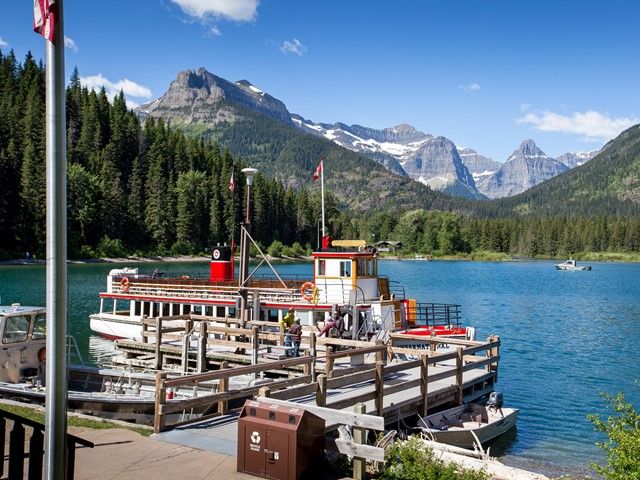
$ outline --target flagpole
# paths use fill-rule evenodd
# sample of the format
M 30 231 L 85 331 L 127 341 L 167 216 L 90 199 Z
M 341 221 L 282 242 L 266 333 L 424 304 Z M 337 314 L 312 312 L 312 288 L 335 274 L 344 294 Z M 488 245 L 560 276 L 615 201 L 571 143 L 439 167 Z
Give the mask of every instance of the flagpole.
M 45 421 L 45 477 L 50 480 L 64 479 L 66 467 L 66 438 L 67 365 L 66 350 L 67 322 L 67 277 L 66 252 L 67 244 L 66 189 L 66 135 L 63 6 L 63 0 L 56 0 L 55 9 L 54 40 L 46 42 L 46 175 L 47 179 L 46 240 L 46 259 L 47 354 L 46 373 Z
M 325 209 L 324 188 L 324 169 L 323 160 L 321 160 L 321 192 L 322 214 L 322 234 L 323 238 L 326 234 L 325 223 Z

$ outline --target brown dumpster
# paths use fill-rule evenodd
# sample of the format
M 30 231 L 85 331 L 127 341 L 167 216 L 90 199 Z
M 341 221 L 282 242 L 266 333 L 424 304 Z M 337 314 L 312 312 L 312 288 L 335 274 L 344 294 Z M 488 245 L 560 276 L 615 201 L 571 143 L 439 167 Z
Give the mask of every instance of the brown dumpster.
M 237 471 L 261 477 L 282 480 L 299 480 L 302 474 L 323 457 L 325 445 L 325 420 L 301 408 L 292 408 L 284 406 L 247 400 L 239 417 L 238 424 L 238 440 Z

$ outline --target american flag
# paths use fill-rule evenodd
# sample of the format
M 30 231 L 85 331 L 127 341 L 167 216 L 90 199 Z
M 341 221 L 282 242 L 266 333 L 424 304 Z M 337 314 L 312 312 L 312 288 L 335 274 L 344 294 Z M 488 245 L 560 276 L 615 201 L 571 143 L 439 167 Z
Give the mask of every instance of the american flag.
M 55 28 L 57 13 L 57 7 L 56 0 L 34 0 L 34 31 L 42 35 L 47 39 L 52 42 L 54 41 Z

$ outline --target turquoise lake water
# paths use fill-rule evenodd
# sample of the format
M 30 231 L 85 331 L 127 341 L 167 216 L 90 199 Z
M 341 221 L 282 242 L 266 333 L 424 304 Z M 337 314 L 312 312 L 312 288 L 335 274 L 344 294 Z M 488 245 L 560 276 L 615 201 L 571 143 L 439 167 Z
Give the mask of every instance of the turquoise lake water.
M 498 389 L 504 393 L 506 405 L 520 408 L 517 430 L 494 442 L 490 453 L 500 456 L 505 463 L 530 469 L 554 476 L 562 474 L 590 474 L 589 461 L 604 462 L 604 456 L 594 443 L 603 440 L 586 418 L 589 413 L 609 414 L 598 392 L 624 392 L 627 399 L 640 409 L 640 349 L 640 264 L 592 263 L 594 270 L 587 272 L 564 272 L 554 270 L 552 262 L 467 262 L 387 260 L 380 262 L 380 272 L 405 285 L 408 296 L 427 302 L 461 304 L 464 322 L 475 327 L 479 339 L 496 333 L 502 341 Z M 105 290 L 107 271 L 122 265 L 108 264 L 75 264 L 69 266 L 69 330 L 76 338 L 85 356 L 89 356 L 89 337 L 88 316 L 99 308 L 98 292 Z M 45 271 L 43 266 L 0 266 L 0 302 L 4 304 L 43 305 L 45 300 Z M 208 263 L 146 263 L 137 265 L 143 273 L 158 268 L 171 274 L 208 275 Z M 277 268 L 282 275 L 311 273 L 309 263 L 279 264 Z

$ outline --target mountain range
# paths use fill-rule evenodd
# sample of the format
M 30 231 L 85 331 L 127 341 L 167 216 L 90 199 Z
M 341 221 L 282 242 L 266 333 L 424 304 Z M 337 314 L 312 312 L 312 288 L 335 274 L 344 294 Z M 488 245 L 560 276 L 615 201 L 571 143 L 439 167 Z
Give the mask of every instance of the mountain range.
M 328 183 L 337 196 L 337 202 L 358 209 L 376 208 L 384 202 L 405 207 L 440 208 L 455 210 L 467 210 L 466 204 L 439 192 L 471 199 L 496 198 L 513 196 L 590 160 L 597 152 L 563 154 L 556 159 L 547 156 L 532 140 L 525 140 L 504 163 L 497 162 L 467 147 L 459 147 L 447 138 L 424 133 L 406 123 L 381 130 L 357 125 L 315 123 L 299 115 L 290 113 L 285 104 L 245 80 L 230 82 L 201 68 L 197 71 L 180 72 L 164 95 L 150 103 L 139 107 L 138 114 L 162 118 L 183 129 L 215 139 L 248 162 L 296 189 L 306 184 L 319 159 L 324 156 Z

